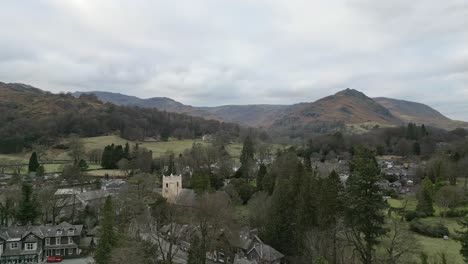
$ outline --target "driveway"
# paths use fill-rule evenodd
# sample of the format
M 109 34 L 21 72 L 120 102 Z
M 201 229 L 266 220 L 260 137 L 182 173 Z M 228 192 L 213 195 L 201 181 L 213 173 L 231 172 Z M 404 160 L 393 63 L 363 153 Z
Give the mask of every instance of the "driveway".
M 79 258 L 75 259 L 67 259 L 62 261 L 61 263 L 64 264 L 88 264 L 93 263 L 95 262 L 91 259 L 93 258 Z

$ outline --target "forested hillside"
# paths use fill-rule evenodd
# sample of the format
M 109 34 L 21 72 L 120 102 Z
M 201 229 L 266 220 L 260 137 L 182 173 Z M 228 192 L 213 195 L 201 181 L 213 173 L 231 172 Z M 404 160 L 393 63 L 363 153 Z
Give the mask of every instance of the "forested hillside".
M 118 106 L 108 103 L 103 103 L 92 95 L 84 95 L 76 98 L 69 94 L 53 94 L 25 85 L 0 83 L 0 144 L 0 153 L 7 153 L 19 152 L 35 143 L 49 145 L 53 144 L 57 138 L 73 134 L 85 137 L 115 133 L 126 139 L 133 140 L 142 140 L 147 137 L 165 140 L 171 137 L 183 139 L 200 137 L 205 134 L 211 134 L 219 132 L 224 132 L 231 135 L 237 135 L 240 129 L 238 125 L 211 120 L 153 109 L 134 107 Z

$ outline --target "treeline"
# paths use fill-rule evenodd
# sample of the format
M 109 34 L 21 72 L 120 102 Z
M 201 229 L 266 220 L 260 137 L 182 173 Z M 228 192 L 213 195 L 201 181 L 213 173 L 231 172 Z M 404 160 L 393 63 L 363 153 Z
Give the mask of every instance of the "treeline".
M 139 144 L 135 144 L 132 149 L 127 142 L 125 146 L 112 144 L 107 146 L 103 149 L 101 158 L 100 162 L 102 167 L 106 169 L 119 169 L 126 172 L 133 171 L 146 172 L 150 172 L 154 171 L 152 151 L 146 149 L 139 146 Z
M 224 132 L 235 137 L 239 134 L 241 128 L 237 125 L 178 114 L 145 108 L 117 106 L 109 103 L 104 104 L 96 99 L 94 95 L 83 95 L 78 99 L 69 94 L 61 94 L 57 95 L 48 93 L 40 92 L 27 93 L 23 91 L 14 91 L 0 103 L 0 153 L 15 153 L 20 152 L 25 148 L 31 148 L 32 144 L 53 145 L 58 138 L 73 134 L 83 137 L 90 137 L 116 133 L 127 140 L 142 140 L 147 137 L 163 140 L 173 137 L 181 139 L 198 138 L 206 134 L 213 134 L 217 132 Z
M 468 132 L 463 129 L 459 129 L 452 131 L 447 131 L 423 125 L 418 125 L 411 123 L 406 126 L 385 128 L 376 128 L 365 134 L 344 134 L 339 132 L 313 137 L 306 140 L 303 155 L 310 156 L 323 160 L 332 159 L 338 157 L 348 157 L 352 151 L 353 147 L 359 145 L 364 146 L 375 151 L 377 155 L 419 156 L 426 159 L 431 157 L 436 151 L 441 144 L 446 143 L 456 142 L 464 139 Z

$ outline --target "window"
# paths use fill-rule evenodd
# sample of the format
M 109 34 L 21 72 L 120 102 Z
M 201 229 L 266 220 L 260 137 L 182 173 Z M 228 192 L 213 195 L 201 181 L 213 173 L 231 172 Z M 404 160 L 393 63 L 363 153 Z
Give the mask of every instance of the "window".
M 56 243 L 54 244 L 58 245 L 61 245 L 61 238 L 59 237 L 56 238 Z
M 168 183 L 166 183 L 166 188 L 168 188 Z
M 68 249 L 68 255 L 73 255 L 74 253 L 74 252 L 73 248 L 69 248 L 71 249 Z
M 18 244 L 19 243 L 11 243 L 10 245 L 10 249 L 17 249 L 19 247 Z
M 61 235 L 62 234 L 62 230 L 57 230 L 57 235 Z
M 61 254 L 61 250 L 60 249 L 56 249 L 55 251 L 55 255 L 58 256 L 62 255 Z
M 68 237 L 68 244 L 73 244 L 73 238 L 72 237 Z
M 36 243 L 26 243 L 26 245 L 25 250 L 29 251 L 33 250 L 36 250 Z
M 74 234 L 74 229 L 68 229 L 68 234 Z
M 50 238 L 46 238 L 45 241 L 45 245 L 50 245 Z

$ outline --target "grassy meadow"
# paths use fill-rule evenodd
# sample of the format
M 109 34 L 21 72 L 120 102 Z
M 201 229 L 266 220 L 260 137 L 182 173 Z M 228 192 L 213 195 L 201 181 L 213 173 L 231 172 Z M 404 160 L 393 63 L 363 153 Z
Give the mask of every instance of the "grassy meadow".
M 153 152 L 153 158 L 156 158 L 170 151 L 174 152 L 177 155 L 192 147 L 192 145 L 196 143 L 205 144 L 209 144 L 209 143 L 200 139 L 186 139 L 182 140 L 172 139 L 165 141 L 139 142 L 126 140 L 115 135 L 108 135 L 106 136 L 90 137 L 82 138 L 85 148 L 87 152 L 94 149 L 102 149 L 106 146 L 111 144 L 120 145 L 124 145 L 128 142 L 132 147 L 138 142 L 142 148 L 143 147 Z M 44 165 L 46 173 L 55 172 L 60 172 L 63 170 L 63 166 L 67 164 L 67 162 L 60 162 L 60 164 L 47 163 L 45 160 L 56 160 L 65 161 L 71 159 L 67 151 L 66 150 L 48 149 L 41 161 L 45 161 Z M 13 154 L 0 154 L 0 162 L 13 162 L 25 164 L 21 170 L 24 174 L 27 170 L 27 165 L 31 152 L 23 152 L 25 153 Z M 239 160 L 243 144 L 237 143 L 227 145 L 226 149 L 233 159 Z M 96 164 L 89 164 L 90 175 L 97 176 L 103 176 L 106 174 L 120 176 L 120 172 L 112 172 L 103 170 L 97 171 L 102 168 Z M 274 150 L 284 147 L 280 145 L 275 144 L 271 147 Z M 13 169 L 7 169 L 5 173 L 11 173 Z
M 434 238 L 417 234 L 413 232 L 414 236 L 421 245 L 423 250 L 430 258 L 434 258 L 443 252 L 448 256 L 449 263 L 458 264 L 464 263 L 459 251 L 461 247 L 459 242 L 455 241 L 454 238 L 455 231 L 460 229 L 460 228 L 457 222 L 458 218 L 448 218 L 442 219 L 439 208 L 434 204 L 435 216 L 421 219 L 419 220 L 432 223 L 441 222 L 449 229 L 450 233 L 449 240 L 445 240 L 441 238 Z M 407 210 L 415 210 L 417 203 L 416 197 L 413 195 L 402 195 L 400 199 L 388 199 L 387 201 L 390 206 L 394 208 L 402 208 L 407 200 L 406 207 Z M 402 222 L 402 224 L 408 226 L 408 222 Z

